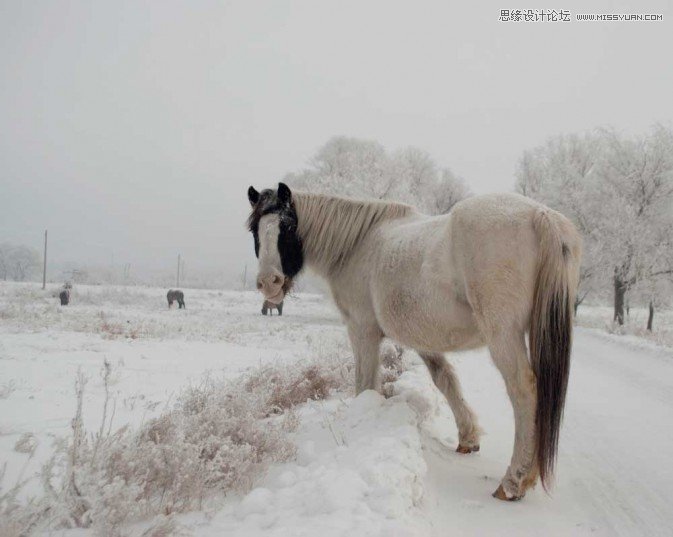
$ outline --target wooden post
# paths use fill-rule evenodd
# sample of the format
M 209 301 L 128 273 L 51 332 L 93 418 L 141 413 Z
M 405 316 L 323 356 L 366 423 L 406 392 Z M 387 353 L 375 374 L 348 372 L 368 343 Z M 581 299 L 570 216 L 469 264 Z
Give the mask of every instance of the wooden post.
M 180 288 L 180 269 L 181 257 L 179 253 L 178 255 L 177 270 L 176 287 Z
M 44 249 L 43 270 L 43 284 L 42 289 L 44 290 L 46 287 L 46 279 L 47 257 L 47 230 L 45 230 L 44 239 Z

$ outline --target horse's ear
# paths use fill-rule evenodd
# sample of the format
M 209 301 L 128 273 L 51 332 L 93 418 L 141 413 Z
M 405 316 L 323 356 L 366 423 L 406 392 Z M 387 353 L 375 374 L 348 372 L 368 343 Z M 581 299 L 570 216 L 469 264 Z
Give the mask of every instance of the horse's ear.
M 250 204 L 254 207 L 257 203 L 259 201 L 260 195 L 258 191 L 252 186 L 250 186 L 248 190 L 248 197 Z
M 284 203 L 290 203 L 292 199 L 292 194 L 290 189 L 285 183 L 279 182 L 278 187 L 277 194 L 280 201 Z

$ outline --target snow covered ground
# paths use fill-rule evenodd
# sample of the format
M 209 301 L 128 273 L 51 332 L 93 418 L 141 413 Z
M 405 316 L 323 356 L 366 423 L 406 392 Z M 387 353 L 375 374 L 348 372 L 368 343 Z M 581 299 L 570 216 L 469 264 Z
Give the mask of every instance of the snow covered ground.
M 588 328 L 596 328 L 602 331 L 623 336 L 620 341 L 630 341 L 640 346 L 644 340 L 656 345 L 673 348 L 673 310 L 656 310 L 654 318 L 653 328 L 651 332 L 647 330 L 648 310 L 644 307 L 632 307 L 626 315 L 624 325 L 620 326 L 612 322 L 613 316 L 613 308 L 609 306 L 589 305 L 581 305 L 578 310 L 577 317 L 577 323 L 581 326 Z
M 185 534 L 258 536 L 593 535 L 670 535 L 673 524 L 673 466 L 669 459 L 673 449 L 673 350 L 581 327 L 576 336 L 556 485 L 550 497 L 538 487 L 516 504 L 490 498 L 508 464 L 513 441 L 513 419 L 502 381 L 484 350 L 452 355 L 467 397 L 486 431 L 478 454 L 461 455 L 454 452 L 458 437 L 450 412 L 420 362 L 409 352 L 410 368 L 398 379 L 391 399 L 368 391 L 357 398 L 343 392 L 325 401 L 312 401 L 298 408 L 299 428 L 292 434 L 298 450 L 294 460 L 273 465 L 247 493 L 231 495 L 202 511 L 176 517 Z M 167 310 L 164 289 L 78 287 L 69 308 L 56 305 L 57 300 L 34 285 L 0 284 L 0 465 L 6 461 L 5 489 L 21 476 L 32 476 L 49 454 L 53 437 L 67 435 L 75 408 L 74 381 L 78 367 L 89 377 L 84 405 L 84 422 L 91 431 L 99 426 L 104 394 L 100 373 L 104 357 L 112 364 L 112 391 L 116 401 L 114 425 L 142 423 L 171 405 L 177 392 L 190 383 L 197 384 L 206 372 L 233 379 L 249 366 L 303 359 L 318 345 L 344 345 L 345 333 L 330 302 L 317 295 L 301 295 L 287 300 L 283 317 L 262 317 L 260 297 L 253 293 L 185 290 L 187 310 Z M 13 449 L 23 433 L 34 433 L 39 443 L 34 459 Z M 89 531 L 69 530 L 52 535 L 89 535 Z M 143 524 L 128 528 L 130 534 L 143 531 Z

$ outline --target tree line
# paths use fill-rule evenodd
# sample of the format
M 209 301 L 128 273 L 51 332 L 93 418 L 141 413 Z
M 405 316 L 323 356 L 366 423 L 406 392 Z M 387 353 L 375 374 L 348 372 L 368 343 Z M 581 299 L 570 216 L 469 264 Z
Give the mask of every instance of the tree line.
M 33 279 L 38 275 L 41 264 L 41 256 L 35 249 L 22 245 L 18 245 L 5 242 L 0 245 L 0 279 L 5 280 L 23 281 Z
M 518 165 L 516 191 L 540 201 L 571 218 L 583 236 L 584 248 L 580 287 L 577 297 L 576 308 L 589 294 L 612 295 L 615 322 L 622 326 L 630 301 L 645 303 L 649 309 L 648 327 L 651 331 L 655 308 L 669 306 L 673 288 L 673 130 L 662 125 L 655 125 L 644 134 L 636 136 L 625 136 L 613 129 L 598 129 L 592 132 L 551 137 L 541 146 L 525 151 Z

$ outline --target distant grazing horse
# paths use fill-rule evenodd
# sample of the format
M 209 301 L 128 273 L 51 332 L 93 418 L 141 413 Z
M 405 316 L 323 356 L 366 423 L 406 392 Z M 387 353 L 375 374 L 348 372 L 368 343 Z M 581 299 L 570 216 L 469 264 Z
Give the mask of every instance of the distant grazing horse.
M 70 288 L 66 288 L 62 290 L 61 290 L 59 294 L 60 302 L 61 305 L 64 306 L 69 304 L 70 296 Z
M 347 328 L 356 361 L 356 392 L 378 388 L 379 346 L 384 336 L 417 350 L 454 413 L 459 433 L 458 453 L 478 451 L 481 431 L 475 414 L 463 398 L 458 378 L 442 353 L 486 346 L 503 377 L 514 412 L 515 426 L 514 451 L 509 467 L 493 496 L 502 500 L 519 500 L 539 477 L 547 490 L 553 473 L 569 372 L 572 328 L 572 314 L 581 254 L 581 239 L 571 222 L 559 213 L 520 195 L 510 194 L 475 196 L 456 204 L 449 214 L 431 217 L 400 203 L 356 200 L 292 191 L 281 182 L 276 190 L 247 190 L 252 209 L 248 222 L 259 261 L 257 286 L 269 302 L 280 304 L 293 280 L 306 263 L 326 279 Z M 525 334 L 529 332 L 530 362 L 527 354 Z
M 265 300 L 262 307 L 261 311 L 263 315 L 267 315 L 267 313 L 272 316 L 272 309 L 278 309 L 278 315 L 282 316 L 283 305 L 283 301 L 277 304 L 271 302 L 267 300 Z
M 172 289 L 168 291 L 167 296 L 168 306 L 170 309 L 174 301 L 177 301 L 179 309 L 185 308 L 184 295 L 183 291 L 177 290 L 172 290 Z

